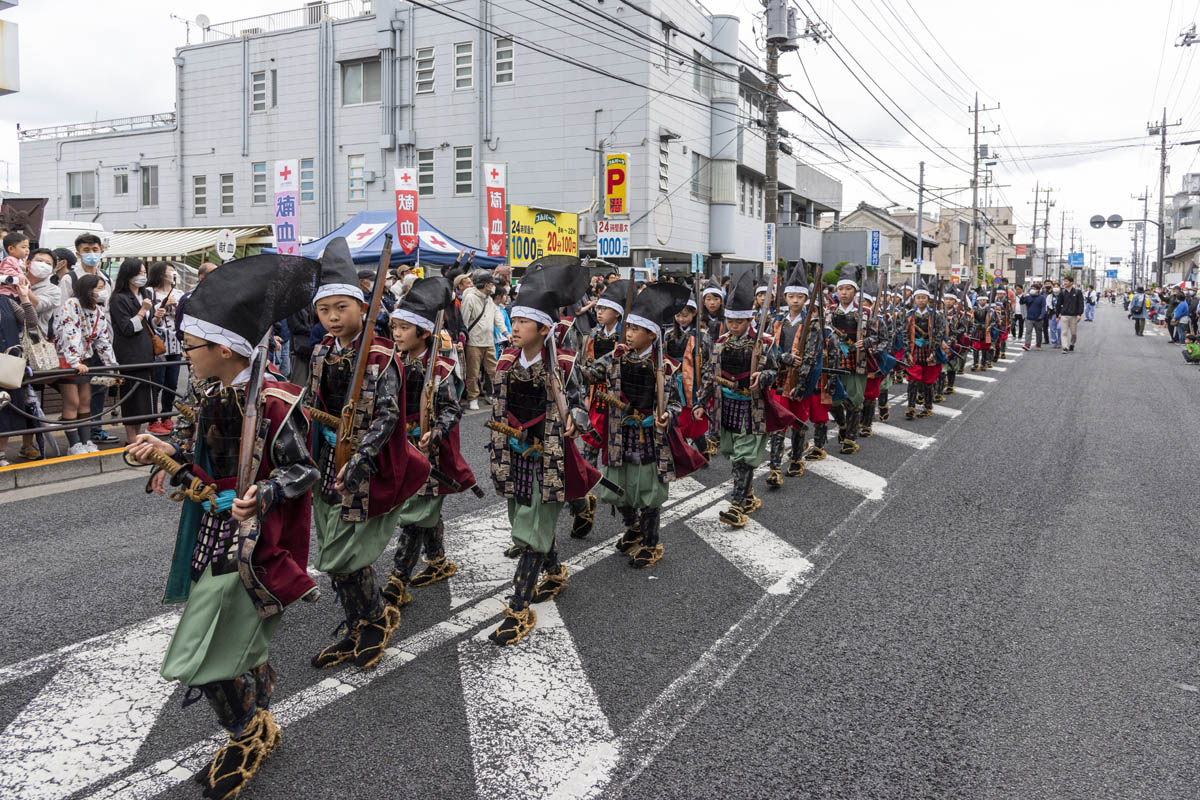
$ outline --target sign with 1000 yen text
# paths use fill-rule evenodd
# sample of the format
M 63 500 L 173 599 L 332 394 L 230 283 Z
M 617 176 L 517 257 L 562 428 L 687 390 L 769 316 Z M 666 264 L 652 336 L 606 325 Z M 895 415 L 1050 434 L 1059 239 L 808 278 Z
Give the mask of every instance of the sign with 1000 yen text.
M 614 257 L 629 257 L 630 243 L 630 223 L 625 220 L 614 220 L 598 219 L 597 224 L 597 256 L 601 258 Z
M 509 205 L 509 263 L 515 266 L 524 266 L 541 257 L 548 255 L 578 255 L 578 214 L 518 205 Z

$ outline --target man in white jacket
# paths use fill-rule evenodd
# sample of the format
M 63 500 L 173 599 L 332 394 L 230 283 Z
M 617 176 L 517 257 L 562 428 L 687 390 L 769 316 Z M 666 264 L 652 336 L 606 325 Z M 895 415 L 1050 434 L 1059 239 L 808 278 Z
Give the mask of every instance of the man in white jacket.
M 478 269 L 472 273 L 472 285 L 463 292 L 461 306 L 461 321 L 464 327 L 466 340 L 464 350 L 466 370 L 466 391 L 469 410 L 479 410 L 480 368 L 481 364 L 489 382 L 494 382 L 497 360 L 496 356 L 494 331 L 497 325 L 503 329 L 503 317 L 491 297 L 495 290 L 494 278 L 490 270 Z

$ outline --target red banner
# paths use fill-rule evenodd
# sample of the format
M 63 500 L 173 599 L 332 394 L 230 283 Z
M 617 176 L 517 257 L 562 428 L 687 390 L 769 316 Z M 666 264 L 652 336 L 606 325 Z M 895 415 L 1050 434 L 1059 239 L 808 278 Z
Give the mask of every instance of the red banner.
M 418 246 L 418 196 L 415 171 L 411 168 L 400 168 L 395 170 L 396 243 L 405 255 L 412 253 Z
M 489 256 L 503 258 L 507 257 L 506 180 L 506 164 L 484 164 L 485 180 L 485 197 L 487 216 L 487 252 Z

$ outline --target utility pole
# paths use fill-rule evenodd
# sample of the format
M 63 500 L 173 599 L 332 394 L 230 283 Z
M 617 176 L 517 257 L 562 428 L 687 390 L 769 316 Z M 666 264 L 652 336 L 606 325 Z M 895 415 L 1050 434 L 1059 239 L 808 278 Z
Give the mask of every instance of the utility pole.
M 1167 148 L 1166 137 L 1168 128 L 1182 125 L 1182 119 L 1178 120 L 1174 123 L 1167 124 L 1166 108 L 1164 106 L 1161 124 L 1148 123 L 1148 134 L 1151 136 L 1160 135 L 1160 183 L 1158 221 L 1156 282 L 1160 288 L 1163 284 L 1163 268 L 1165 241 L 1164 232 L 1165 198 L 1165 180 L 1167 172 Z
M 1061 283 L 1063 268 L 1063 256 L 1062 252 L 1064 244 L 1065 222 L 1066 212 L 1064 208 L 1061 213 L 1060 230 L 1060 245 L 1058 257 L 1057 276 L 1057 282 Z
M 919 166 L 918 199 L 916 224 L 917 246 L 915 262 L 916 268 L 917 283 L 919 283 L 922 271 L 923 255 L 923 197 L 924 183 L 925 161 L 920 161 Z M 886 291 L 886 287 L 880 286 L 880 293 Z M 903 252 L 900 259 L 903 260 Z
M 1043 225 L 1043 242 L 1044 264 L 1044 279 L 1049 279 L 1050 275 L 1049 268 L 1048 245 L 1048 232 L 1050 225 L 1049 216 L 1050 208 L 1057 203 L 1050 200 L 1050 194 L 1052 190 L 1048 187 L 1046 190 L 1046 213 Z
M 1031 279 L 1036 273 L 1036 255 L 1037 249 L 1036 242 L 1037 234 L 1040 182 L 1035 182 L 1034 216 L 1033 220 L 1031 238 L 1031 258 L 1030 265 L 1031 267 L 1030 274 Z
M 989 108 L 980 108 L 976 92 L 973 107 L 967 109 L 973 113 L 973 126 L 970 132 L 973 134 L 973 169 L 971 185 L 972 195 L 971 265 L 978 276 L 980 258 L 978 246 L 979 226 L 979 208 L 978 201 L 980 154 L 979 137 L 981 133 L 988 134 L 999 132 L 999 127 L 992 130 L 981 130 L 979 126 L 979 113 L 998 109 L 999 105 Z
M 793 51 L 799 48 L 796 36 L 794 9 L 790 14 L 787 0 L 762 0 L 766 11 L 767 28 L 766 43 L 766 162 L 764 172 L 764 200 L 765 204 L 764 223 L 775 228 L 778 216 L 778 162 L 780 134 L 778 120 L 779 55 L 781 51 Z

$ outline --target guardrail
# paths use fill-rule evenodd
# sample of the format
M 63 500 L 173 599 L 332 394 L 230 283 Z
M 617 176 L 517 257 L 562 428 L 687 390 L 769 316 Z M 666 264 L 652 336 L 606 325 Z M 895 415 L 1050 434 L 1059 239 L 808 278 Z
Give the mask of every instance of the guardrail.
M 374 15 L 374 0 L 330 0 L 326 2 L 311 2 L 302 7 L 263 15 L 210 25 L 202 29 L 204 42 L 222 41 L 243 37 L 315 25 L 327 19 L 335 20 Z

